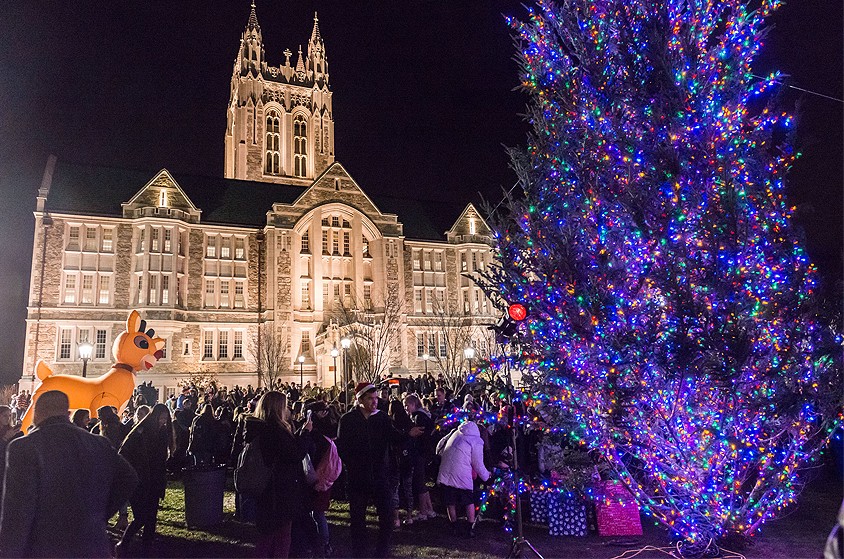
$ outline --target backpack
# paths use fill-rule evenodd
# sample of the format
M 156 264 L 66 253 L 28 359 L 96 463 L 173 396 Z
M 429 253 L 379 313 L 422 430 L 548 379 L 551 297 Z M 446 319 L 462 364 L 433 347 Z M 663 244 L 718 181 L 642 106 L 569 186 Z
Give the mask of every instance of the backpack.
M 313 488 L 317 491 L 327 491 L 339 477 L 342 470 L 342 462 L 339 456 L 335 443 L 329 438 L 325 437 L 329 444 L 329 447 L 316 470 L 317 480 Z
M 258 438 L 246 443 L 238 458 L 236 467 L 234 473 L 234 481 L 237 492 L 244 493 L 250 495 L 259 495 L 263 493 L 269 485 L 272 469 L 265 463 Z

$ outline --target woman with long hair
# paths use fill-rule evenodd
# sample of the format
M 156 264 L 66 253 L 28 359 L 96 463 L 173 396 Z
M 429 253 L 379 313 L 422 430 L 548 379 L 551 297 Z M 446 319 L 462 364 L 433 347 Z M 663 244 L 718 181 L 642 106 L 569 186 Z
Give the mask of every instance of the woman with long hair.
M 289 558 L 293 521 L 307 515 L 307 488 L 303 463 L 313 422 L 307 422 L 303 428 L 303 437 L 308 439 L 300 441 L 293 432 L 287 396 L 279 391 L 268 391 L 258 400 L 254 414 L 255 420 L 246 423 L 244 439 L 247 444 L 257 439 L 265 462 L 272 471 L 269 487 L 258 497 L 256 512 L 256 527 L 259 535 L 255 551 L 257 557 Z
M 142 543 L 144 556 L 150 556 L 155 534 L 159 501 L 164 497 L 166 488 L 166 461 L 175 448 L 175 441 L 170 412 L 164 404 L 156 404 L 147 416 L 137 423 L 124 440 L 119 452 L 134 468 L 139 478 L 139 483 L 130 501 L 134 517 L 116 546 L 115 551 L 118 556 L 125 555 L 134 535 L 143 527 Z

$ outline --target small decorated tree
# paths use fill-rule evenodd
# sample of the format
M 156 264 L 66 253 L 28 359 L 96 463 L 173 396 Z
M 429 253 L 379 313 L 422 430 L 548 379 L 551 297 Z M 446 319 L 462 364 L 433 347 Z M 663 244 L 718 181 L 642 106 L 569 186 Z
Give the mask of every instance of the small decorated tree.
M 521 328 L 522 365 L 538 380 L 530 397 L 544 408 L 557 408 L 560 425 L 575 422 L 570 434 L 603 457 L 647 512 L 683 541 L 689 556 L 731 536 L 747 537 L 795 500 L 804 479 L 801 468 L 815 461 L 840 413 L 841 378 L 840 341 L 816 305 L 817 273 L 805 254 L 784 192 L 784 177 L 796 156 L 788 142 L 794 119 L 776 106 L 781 76 L 753 77 L 750 64 L 764 42 L 764 19 L 778 6 L 776 1 L 762 0 L 754 12 L 744 0 L 567 0 L 556 4 L 540 2 L 524 21 L 512 21 L 518 42 L 522 84 L 531 96 L 529 145 L 511 153 L 523 190 L 494 221 L 500 267 L 489 272 L 487 289 L 528 306 L 529 316 Z

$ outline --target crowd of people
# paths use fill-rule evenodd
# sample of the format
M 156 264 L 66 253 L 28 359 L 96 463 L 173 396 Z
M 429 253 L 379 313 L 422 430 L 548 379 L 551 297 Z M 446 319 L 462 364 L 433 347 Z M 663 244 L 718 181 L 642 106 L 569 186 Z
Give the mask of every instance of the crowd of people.
M 26 437 L 14 425 L 25 410 L 18 405 L 28 394 L 17 395 L 13 406 L 0 406 L 0 444 L 10 446 L 0 524 L 0 554 L 34 554 L 44 536 L 37 534 L 41 523 L 31 523 L 25 531 L 19 521 L 44 487 L 33 489 L 37 495 L 27 495 L 25 479 L 35 476 L 31 462 L 17 462 L 15 438 L 28 439 L 79 439 L 82 432 L 98 438 L 112 450 L 111 475 L 100 478 L 109 488 L 98 492 L 110 497 L 91 509 L 105 532 L 105 521 L 117 513 L 117 529 L 123 533 L 113 550 L 116 556 L 153 556 L 158 508 L 169 479 L 191 469 L 227 467 L 242 477 L 248 473 L 243 464 L 247 452 L 257 453 L 268 476 L 263 490 L 256 494 L 238 490 L 235 513 L 240 521 L 254 523 L 257 529 L 256 554 L 261 557 L 330 556 L 333 552 L 326 514 L 333 497 L 349 501 L 352 553 L 363 558 L 374 555 L 366 540 L 366 507 L 374 504 L 378 517 L 378 536 L 374 556 L 389 556 L 392 530 L 436 517 L 435 500 L 445 511 L 455 537 L 473 537 L 478 481 L 489 479 L 492 468 L 506 468 L 510 449 L 510 433 L 493 423 L 471 420 L 479 414 L 504 412 L 505 403 L 492 396 L 489 387 L 468 385 L 455 395 L 439 380 L 429 375 L 416 378 L 391 378 L 377 384 L 365 382 L 329 388 L 278 382 L 271 388 L 188 386 L 162 403 L 148 402 L 149 390 L 138 390 L 121 414 L 109 406 L 100 407 L 94 420 L 87 410 L 70 411 L 53 401 L 48 412 L 37 413 L 48 392 L 36 401 L 35 426 Z M 62 484 L 65 495 L 78 472 L 45 472 L 53 484 Z M 94 556 L 103 551 L 102 537 L 85 543 L 83 555 Z M 78 498 L 90 488 L 83 483 L 66 496 Z M 84 442 L 102 455 L 104 444 Z M 77 456 L 66 447 L 62 460 Z M 112 487 L 107 481 L 120 480 L 120 487 Z M 132 542 L 141 532 L 141 543 Z M 68 438 L 70 428 L 79 431 Z M 134 516 L 128 521 L 129 506 Z

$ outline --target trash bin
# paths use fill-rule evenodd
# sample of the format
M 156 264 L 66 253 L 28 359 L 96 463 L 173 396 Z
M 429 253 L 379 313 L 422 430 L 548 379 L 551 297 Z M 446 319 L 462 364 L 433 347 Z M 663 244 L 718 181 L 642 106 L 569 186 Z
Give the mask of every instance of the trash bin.
M 186 468 L 183 475 L 185 504 L 185 522 L 189 528 L 201 528 L 219 525 L 223 519 L 223 503 L 226 475 L 226 467 L 223 465 Z

